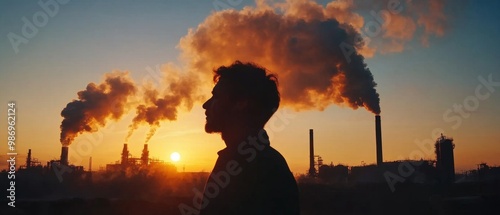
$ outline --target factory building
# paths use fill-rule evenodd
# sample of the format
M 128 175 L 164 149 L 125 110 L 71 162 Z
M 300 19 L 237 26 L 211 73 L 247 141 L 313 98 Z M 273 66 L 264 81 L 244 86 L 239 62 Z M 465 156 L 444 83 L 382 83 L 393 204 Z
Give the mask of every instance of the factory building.
M 323 165 L 323 159 L 314 153 L 314 142 L 313 129 L 309 129 L 309 163 L 310 165 L 308 173 L 309 177 L 316 177 L 321 179 L 326 182 L 336 182 L 363 183 L 385 183 L 389 180 L 396 180 L 401 182 L 422 183 L 453 183 L 455 179 L 454 161 L 453 150 L 455 146 L 452 138 L 448 138 L 443 135 L 437 139 L 435 146 L 436 160 L 413 160 L 383 161 L 382 139 L 381 116 L 375 115 L 375 128 L 376 164 L 349 167 L 341 165 Z
M 121 171 L 129 169 L 138 169 L 142 168 L 155 166 L 156 167 L 160 166 L 168 169 L 175 172 L 176 170 L 175 166 L 158 159 L 150 158 L 149 155 L 148 144 L 144 144 L 142 152 L 141 157 L 133 157 L 131 153 L 129 152 L 127 143 L 124 143 L 121 155 L 121 160 L 116 162 L 113 164 L 106 164 L 106 171 Z

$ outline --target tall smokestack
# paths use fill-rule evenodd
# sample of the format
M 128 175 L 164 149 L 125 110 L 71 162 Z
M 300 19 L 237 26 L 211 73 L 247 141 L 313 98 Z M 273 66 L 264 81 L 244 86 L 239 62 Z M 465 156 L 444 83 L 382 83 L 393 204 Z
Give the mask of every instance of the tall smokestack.
M 92 172 L 92 157 L 90 157 L 89 160 L 89 172 Z
M 123 147 L 121 160 L 121 164 L 124 166 L 127 166 L 128 164 L 129 151 L 128 150 L 127 143 L 125 143 Z
M 62 165 L 68 165 L 68 148 L 67 146 L 63 146 L 61 149 L 61 153 L 60 162 Z
M 313 129 L 311 129 L 309 130 L 310 142 L 310 165 L 309 174 L 310 176 L 314 176 L 316 173 L 316 171 L 314 165 L 314 144 Z
M 376 136 L 376 145 L 377 161 L 377 165 L 382 165 L 383 163 L 382 148 L 382 144 L 381 125 L 381 119 L 380 115 L 376 115 L 375 118 Z
M 29 149 L 27 158 L 26 163 L 26 168 L 30 168 L 31 166 L 31 149 Z
M 141 157 L 141 164 L 147 166 L 149 161 L 149 157 L 148 144 L 144 144 L 144 146 Z

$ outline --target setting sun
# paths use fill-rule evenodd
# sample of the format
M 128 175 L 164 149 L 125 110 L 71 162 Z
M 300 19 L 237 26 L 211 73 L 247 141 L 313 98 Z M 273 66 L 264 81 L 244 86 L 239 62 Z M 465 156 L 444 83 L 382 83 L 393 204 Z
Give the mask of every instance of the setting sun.
M 181 157 L 179 153 L 178 152 L 174 152 L 170 155 L 170 159 L 175 162 L 178 162 L 179 161 Z

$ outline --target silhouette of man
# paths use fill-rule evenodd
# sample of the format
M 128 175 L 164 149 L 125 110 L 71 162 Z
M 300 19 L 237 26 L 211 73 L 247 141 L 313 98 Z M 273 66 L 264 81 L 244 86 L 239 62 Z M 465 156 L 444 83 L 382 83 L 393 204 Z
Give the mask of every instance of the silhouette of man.
M 270 146 L 269 138 L 265 130 L 264 126 L 277 109 L 280 101 L 280 97 L 277 87 L 277 78 L 271 74 L 267 74 L 265 69 L 250 63 L 242 63 L 237 61 L 228 67 L 222 66 L 215 70 L 214 80 L 216 84 L 212 92 L 212 97 L 204 103 L 203 107 L 206 111 L 206 119 L 205 132 L 210 133 L 220 133 L 227 147 L 218 152 L 219 157 L 205 187 L 201 206 L 200 215 L 224 215 L 228 214 L 235 215 L 253 214 L 258 215 L 280 215 L 299 214 L 299 201 L 297 184 L 285 160 L 281 154 Z

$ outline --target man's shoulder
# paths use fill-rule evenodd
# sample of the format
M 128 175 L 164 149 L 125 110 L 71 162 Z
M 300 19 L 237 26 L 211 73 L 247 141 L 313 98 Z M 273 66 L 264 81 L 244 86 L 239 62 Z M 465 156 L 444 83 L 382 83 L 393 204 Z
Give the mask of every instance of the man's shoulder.
M 286 160 L 281 153 L 272 147 L 271 146 L 267 146 L 264 150 L 261 151 L 259 155 L 260 159 L 259 158 L 260 162 L 261 165 L 265 165 L 267 168 L 276 169 L 276 168 L 289 170 Z
M 265 159 L 274 159 L 282 161 L 285 161 L 285 159 L 282 155 L 281 153 L 271 146 L 266 146 L 264 150 L 261 151 L 261 156 Z

